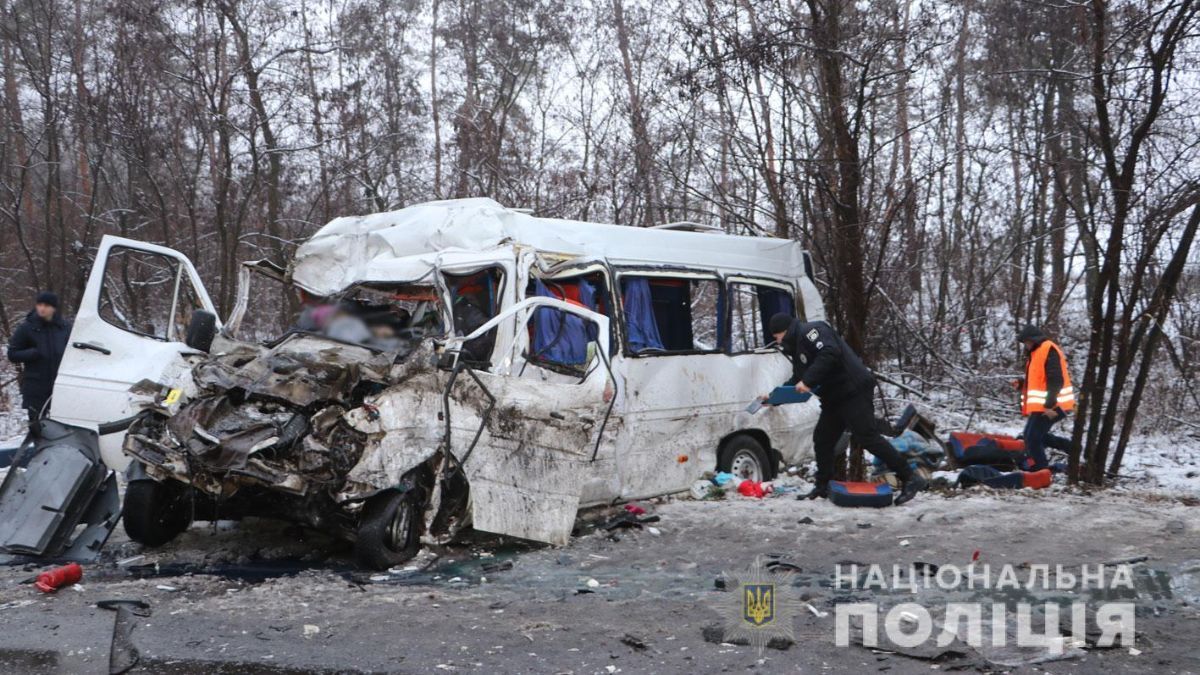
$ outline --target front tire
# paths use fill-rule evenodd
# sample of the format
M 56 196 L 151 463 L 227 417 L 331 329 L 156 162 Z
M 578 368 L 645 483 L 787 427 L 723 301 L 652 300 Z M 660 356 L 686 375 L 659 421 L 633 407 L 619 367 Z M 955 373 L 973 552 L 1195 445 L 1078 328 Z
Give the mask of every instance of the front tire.
M 728 472 L 743 480 L 763 481 L 772 479 L 776 473 L 770 463 L 768 453 L 757 440 L 750 436 L 742 434 L 732 437 L 723 444 L 718 453 L 717 471 Z
M 188 498 L 190 487 L 175 481 L 160 482 L 148 479 L 130 481 L 127 487 L 122 514 L 124 529 L 131 540 L 145 546 L 154 547 L 161 546 L 171 541 L 188 528 L 192 519 L 191 503 Z
M 372 497 L 363 507 L 354 548 L 355 558 L 359 566 L 370 569 L 382 570 L 404 563 L 416 555 L 420 545 L 421 509 L 417 491 L 412 489 L 404 491 L 389 490 Z

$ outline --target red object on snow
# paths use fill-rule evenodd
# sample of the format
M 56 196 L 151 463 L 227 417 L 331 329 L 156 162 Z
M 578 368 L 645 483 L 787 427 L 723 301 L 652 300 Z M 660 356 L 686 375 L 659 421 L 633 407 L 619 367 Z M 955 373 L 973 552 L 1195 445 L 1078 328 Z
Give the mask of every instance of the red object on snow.
M 764 498 L 765 491 L 761 482 L 745 480 L 738 485 L 738 492 L 744 496 L 756 498 Z
M 627 504 L 624 506 L 624 510 L 635 516 L 640 516 L 646 514 L 646 510 L 642 507 L 636 504 Z
M 36 588 L 45 593 L 50 593 L 62 587 L 71 585 L 80 581 L 82 577 L 82 567 L 77 563 L 71 563 L 39 574 L 35 582 Z
M 1038 489 L 1043 489 L 1050 486 L 1053 480 L 1052 472 L 1048 469 L 1031 472 L 1023 472 L 1022 477 L 1023 487 Z

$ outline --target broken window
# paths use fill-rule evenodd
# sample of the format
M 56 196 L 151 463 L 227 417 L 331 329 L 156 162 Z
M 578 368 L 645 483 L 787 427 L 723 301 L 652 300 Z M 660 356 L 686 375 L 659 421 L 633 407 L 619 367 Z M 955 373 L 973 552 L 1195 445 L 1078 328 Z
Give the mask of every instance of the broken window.
M 526 290 L 526 297 L 553 297 L 591 310 L 611 318 L 609 294 L 605 276 L 600 270 L 574 276 L 531 280 Z M 530 324 L 531 338 L 535 353 L 541 350 L 536 340 L 538 333 L 537 329 L 539 316 L 551 316 L 536 313 Z M 590 340 L 595 340 L 598 336 L 594 332 L 589 334 Z M 613 346 L 612 336 L 609 336 L 610 351 Z
M 772 343 L 774 339 L 769 330 L 769 320 L 775 313 L 786 313 L 794 317 L 796 313 L 792 294 L 786 290 L 774 286 L 744 282 L 730 283 L 730 353 L 743 353 L 764 347 Z
M 503 273 L 500 268 L 492 268 L 464 275 L 444 273 L 443 277 L 450 291 L 455 335 L 460 336 L 468 335 L 495 316 L 499 307 L 499 299 L 502 291 Z M 496 337 L 496 329 L 493 328 L 483 335 L 464 343 L 461 354 L 462 358 L 473 365 L 489 363 Z
M 529 322 L 530 346 L 527 358 L 536 363 L 572 369 L 582 369 L 591 359 L 590 351 L 599 336 L 599 328 L 595 323 L 557 308 L 543 307 L 535 310 Z M 595 279 L 576 278 L 565 280 L 532 280 L 528 297 L 552 297 L 599 312 L 604 311 L 602 298 L 598 297 Z
M 247 291 L 249 301 L 248 306 L 234 335 L 243 341 L 268 343 L 280 338 L 298 326 L 297 315 L 303 316 L 306 309 L 311 305 L 311 301 L 306 304 L 304 294 L 285 281 L 259 272 L 251 272 L 246 280 L 249 285 Z
M 721 350 L 725 339 L 721 318 L 724 300 L 719 281 L 715 278 L 683 278 L 659 276 L 623 275 L 621 279 L 623 303 L 629 347 L 634 354 L 715 352 Z
M 112 247 L 105 265 L 99 301 L 98 313 L 103 320 L 123 330 L 161 340 L 184 340 L 192 311 L 202 307 L 198 294 L 192 284 L 190 277 L 175 257 L 126 247 Z
M 398 285 L 366 285 L 356 286 L 334 296 L 317 298 L 299 290 L 302 309 L 293 328 L 297 330 L 318 333 L 341 341 L 355 343 L 385 351 L 398 351 L 426 337 L 440 336 L 445 334 L 441 300 L 435 287 L 427 285 L 402 284 Z
M 174 309 L 174 332 L 170 339 L 184 342 L 187 338 L 188 330 L 192 315 L 196 310 L 206 310 L 197 291 L 191 282 L 190 276 L 181 269 L 179 279 L 178 289 Z

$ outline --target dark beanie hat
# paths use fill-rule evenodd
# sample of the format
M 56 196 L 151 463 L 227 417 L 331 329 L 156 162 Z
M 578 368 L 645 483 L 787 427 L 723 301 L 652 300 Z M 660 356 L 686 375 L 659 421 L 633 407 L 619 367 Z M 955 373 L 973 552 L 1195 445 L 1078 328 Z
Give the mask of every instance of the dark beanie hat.
M 36 297 L 35 304 L 43 304 L 51 306 L 55 308 L 59 308 L 59 298 L 53 291 L 41 291 Z
M 1047 337 L 1043 331 L 1038 327 L 1032 324 L 1026 324 L 1019 332 L 1017 337 L 1018 341 L 1031 341 L 1038 342 L 1047 339 Z
M 790 329 L 794 319 L 792 316 L 786 313 L 777 313 L 772 316 L 769 321 L 769 332 L 773 335 L 777 333 L 785 332 Z

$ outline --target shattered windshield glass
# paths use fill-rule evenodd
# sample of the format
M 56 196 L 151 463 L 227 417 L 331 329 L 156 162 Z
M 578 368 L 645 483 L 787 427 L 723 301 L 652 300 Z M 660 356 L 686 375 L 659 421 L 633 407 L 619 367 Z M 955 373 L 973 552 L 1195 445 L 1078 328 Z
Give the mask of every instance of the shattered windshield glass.
M 424 338 L 445 335 L 441 303 L 436 289 L 432 286 L 402 285 L 384 288 L 380 287 L 359 286 L 336 296 L 324 298 L 305 297 L 294 327 L 295 330 L 316 333 L 341 341 L 358 344 L 385 351 L 399 351 Z
M 435 286 L 414 284 L 360 285 L 331 296 L 315 296 L 298 287 L 264 275 L 254 274 L 248 294 L 248 309 L 232 336 L 241 341 L 271 345 L 293 332 L 313 333 L 344 342 L 362 345 L 382 351 L 406 351 L 423 338 L 444 336 L 443 304 Z

